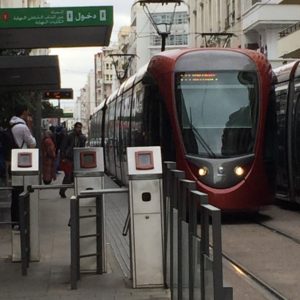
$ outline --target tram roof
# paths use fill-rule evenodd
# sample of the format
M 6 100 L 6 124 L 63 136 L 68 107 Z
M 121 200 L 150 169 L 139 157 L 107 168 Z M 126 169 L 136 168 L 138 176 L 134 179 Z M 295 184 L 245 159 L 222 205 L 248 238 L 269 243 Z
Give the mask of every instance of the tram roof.
M 295 61 L 273 69 L 273 71 L 277 77 L 277 82 L 284 82 L 290 80 L 291 73 L 295 65 L 297 68 L 294 75 L 296 77 L 300 77 L 300 60 L 296 60 L 298 61 Z

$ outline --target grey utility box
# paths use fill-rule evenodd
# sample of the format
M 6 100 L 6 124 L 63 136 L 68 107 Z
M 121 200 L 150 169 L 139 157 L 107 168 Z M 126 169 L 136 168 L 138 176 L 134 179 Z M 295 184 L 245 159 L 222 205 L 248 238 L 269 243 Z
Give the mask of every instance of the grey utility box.
M 12 175 L 12 187 L 23 187 L 25 192 L 29 185 L 39 185 L 39 149 L 12 149 L 11 169 Z M 40 257 L 39 230 L 39 192 L 38 190 L 30 195 L 30 259 L 33 261 L 39 261 Z M 19 261 L 21 257 L 20 246 L 20 239 L 19 232 L 12 231 L 12 261 Z
M 162 172 L 161 151 L 160 147 L 127 147 L 128 168 L 129 190 L 130 225 L 131 257 L 133 288 L 156 287 L 160 287 L 164 285 L 163 276 L 163 218 L 162 187 Z
M 103 189 L 104 185 L 104 171 L 103 148 L 99 147 L 88 147 L 86 148 L 74 148 L 74 173 L 75 195 L 79 195 L 81 191 L 90 190 L 96 190 Z M 80 268 L 80 272 L 94 272 L 97 268 L 97 256 L 89 256 L 89 255 L 97 252 L 97 241 L 96 237 L 97 221 L 96 217 L 96 198 L 94 197 L 81 199 L 79 205 L 79 215 L 80 221 L 79 226 L 80 236 L 91 236 L 84 238 L 80 238 L 80 255 L 85 255 L 87 256 L 81 259 Z M 102 225 L 102 238 L 103 236 L 102 245 L 103 252 L 102 255 L 102 264 L 103 268 L 102 272 L 106 272 L 106 259 L 104 227 L 104 222 Z M 99 210 L 104 214 L 100 218 L 101 220 L 105 220 L 104 211 L 104 198 L 100 204 L 103 208 Z

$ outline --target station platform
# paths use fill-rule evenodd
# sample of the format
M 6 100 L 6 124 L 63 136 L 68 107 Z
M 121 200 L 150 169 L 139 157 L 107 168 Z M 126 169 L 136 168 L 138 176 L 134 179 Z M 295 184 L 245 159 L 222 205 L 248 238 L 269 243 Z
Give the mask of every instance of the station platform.
M 57 190 L 44 190 L 40 192 L 39 214 L 41 258 L 39 262 L 31 262 L 27 276 L 21 276 L 21 263 L 11 263 L 11 231 L 9 225 L 0 225 L 0 300 L 36 300 L 40 299 L 71 300 L 83 299 L 112 300 L 125 300 L 130 299 L 145 300 L 149 299 L 164 300 L 170 299 L 170 291 L 162 288 L 133 289 L 129 270 L 129 238 L 122 235 L 122 231 L 127 213 L 127 195 L 106 195 L 107 228 L 107 257 L 108 265 L 106 274 L 82 274 L 75 291 L 70 289 L 70 228 L 68 224 L 70 213 L 70 200 L 73 190 L 67 189 L 67 199 L 61 199 Z M 107 188 L 117 187 L 107 176 L 104 183 Z M 64 175 L 60 174 L 54 184 L 60 184 Z
M 70 229 L 68 225 L 70 214 L 70 198 L 74 193 L 72 189 L 67 189 L 67 198 L 61 199 L 57 190 L 44 190 L 40 191 L 39 213 L 41 258 L 39 262 L 31 262 L 27 276 L 21 276 L 21 264 L 11 262 L 11 231 L 9 225 L 0 225 L 0 300 L 76 300 L 83 299 L 88 300 L 92 299 L 103 300 L 171 300 L 170 290 L 161 288 L 133 289 L 130 277 L 129 235 L 123 237 L 122 233 L 128 210 L 127 194 L 117 194 L 105 195 L 107 244 L 107 274 L 81 274 L 81 278 L 77 283 L 77 290 L 71 290 L 70 283 Z M 254 300 L 265 300 L 270 298 L 266 295 L 227 263 L 223 263 L 223 271 L 224 285 L 233 287 L 233 299 Z M 109 177 L 105 176 L 105 188 L 119 188 Z M 60 184 L 63 178 L 63 174 L 59 174 L 54 184 Z

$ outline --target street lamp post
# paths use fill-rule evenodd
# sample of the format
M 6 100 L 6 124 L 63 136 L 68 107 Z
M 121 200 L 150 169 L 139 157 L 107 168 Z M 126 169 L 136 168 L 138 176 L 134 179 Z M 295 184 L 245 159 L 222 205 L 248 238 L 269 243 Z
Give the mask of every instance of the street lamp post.
M 111 54 L 108 56 L 112 58 L 112 63 L 115 68 L 116 75 L 118 80 L 119 80 L 120 84 L 127 79 L 128 75 L 128 72 L 133 59 L 136 55 L 134 54 L 118 53 L 114 53 L 116 54 Z
M 139 0 L 135 3 L 139 3 L 143 8 L 146 15 L 153 26 L 157 33 L 161 38 L 162 39 L 161 48 L 161 52 L 165 51 L 166 44 L 166 40 L 169 35 L 171 31 L 172 24 L 174 23 L 174 19 L 176 8 L 176 7 L 182 3 L 183 3 L 183 0 L 173 0 L 169 1 L 165 0 Z M 171 17 L 168 22 L 157 22 L 153 16 L 149 9 L 149 4 L 159 4 L 164 5 L 173 4 L 174 6 L 173 11 Z

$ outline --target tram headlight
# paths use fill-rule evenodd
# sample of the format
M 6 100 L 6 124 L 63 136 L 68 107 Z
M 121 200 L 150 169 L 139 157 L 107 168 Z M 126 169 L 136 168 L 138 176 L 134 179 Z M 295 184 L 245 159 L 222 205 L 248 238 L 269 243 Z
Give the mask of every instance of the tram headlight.
M 206 176 L 208 173 L 208 168 L 206 167 L 201 167 L 200 169 L 199 167 L 198 173 L 200 177 Z
M 244 168 L 240 166 L 236 166 L 234 169 L 235 174 L 240 177 L 241 176 L 243 176 L 245 172 Z

